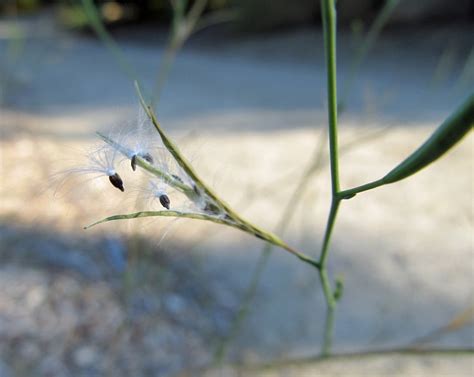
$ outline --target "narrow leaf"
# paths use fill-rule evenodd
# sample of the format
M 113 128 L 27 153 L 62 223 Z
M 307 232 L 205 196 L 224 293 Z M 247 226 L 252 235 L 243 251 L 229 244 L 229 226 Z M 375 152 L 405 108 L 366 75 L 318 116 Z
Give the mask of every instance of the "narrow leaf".
M 169 217 L 186 218 L 204 220 L 235 227 L 238 225 L 230 221 L 207 215 L 203 214 L 177 211 L 164 210 L 162 211 L 142 211 L 129 214 L 124 214 L 111 216 L 96 222 L 84 227 L 84 229 L 88 229 L 94 226 L 104 223 L 112 221 L 120 220 L 141 218 L 148 217 Z
M 340 191 L 337 196 L 342 199 L 349 199 L 361 192 L 373 189 L 380 186 L 396 182 L 413 175 L 433 162 L 449 151 L 453 147 L 472 130 L 474 123 L 474 94 L 471 94 L 464 103 L 443 122 L 437 129 L 419 148 L 382 178 L 378 180 L 347 190 Z
M 384 184 L 392 183 L 403 179 L 417 172 L 433 162 L 450 150 L 453 147 L 472 129 L 474 121 L 474 94 L 472 94 L 458 110 L 445 120 L 431 136 L 416 150 L 407 158 L 384 177 L 382 179 Z

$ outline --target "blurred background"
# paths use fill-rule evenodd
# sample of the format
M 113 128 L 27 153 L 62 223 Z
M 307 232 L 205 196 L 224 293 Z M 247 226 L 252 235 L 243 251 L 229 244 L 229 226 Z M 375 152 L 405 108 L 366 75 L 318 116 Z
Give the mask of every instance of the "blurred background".
M 94 180 L 70 170 L 85 165 L 85 151 L 97 144 L 96 132 L 136 123 L 139 110 L 133 81 L 138 79 L 163 125 L 207 182 L 242 215 L 266 229 L 275 230 L 289 243 L 308 254 L 318 255 L 330 200 L 326 134 L 326 81 L 319 1 L 310 0 L 82 1 L 0 0 L 0 376 L 170 376 L 179 375 L 254 376 L 353 375 L 470 376 L 474 373 L 473 220 L 473 140 L 472 133 L 437 163 L 403 182 L 362 194 L 342 205 L 329 258 L 330 276 L 343 278 L 345 289 L 335 317 L 333 353 L 360 356 L 318 360 L 324 333 L 325 302 L 316 272 L 280 249 L 263 255 L 264 243 L 234 230 L 190 220 L 147 219 L 108 223 L 85 231 L 83 227 L 106 216 L 136 211 L 143 190 L 127 164 L 119 168 L 127 189 L 124 194 L 110 186 L 105 177 Z M 467 0 L 450 1 L 338 0 L 338 72 L 342 187 L 349 188 L 379 178 L 414 150 L 474 89 L 474 2 Z M 265 369 L 240 370 L 265 363 Z M 407 353 L 383 351 L 411 348 Z

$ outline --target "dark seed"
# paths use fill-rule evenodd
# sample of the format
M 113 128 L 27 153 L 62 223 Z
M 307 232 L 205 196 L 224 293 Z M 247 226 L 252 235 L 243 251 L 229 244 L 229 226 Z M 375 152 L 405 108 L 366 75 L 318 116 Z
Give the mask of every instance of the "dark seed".
M 172 174 L 172 177 L 177 181 L 181 183 L 183 183 L 183 180 L 178 176 L 174 174 Z
M 169 197 L 165 194 L 161 195 L 160 195 L 159 199 L 162 206 L 169 210 L 170 208 L 170 201 Z
M 124 188 L 122 179 L 121 178 L 118 173 L 116 173 L 114 174 L 109 176 L 109 180 L 113 186 L 117 188 L 121 191 L 124 192 Z
M 151 164 L 153 164 L 154 161 L 152 156 L 148 153 L 146 153 L 142 155 L 143 160 L 144 159 Z
M 137 170 L 136 169 L 136 155 L 132 155 L 134 156 L 131 159 L 131 166 L 133 171 Z
M 214 204 L 210 202 L 206 203 L 206 204 L 204 208 L 204 211 L 210 213 L 214 215 L 216 215 L 220 214 L 220 210 L 219 207 Z

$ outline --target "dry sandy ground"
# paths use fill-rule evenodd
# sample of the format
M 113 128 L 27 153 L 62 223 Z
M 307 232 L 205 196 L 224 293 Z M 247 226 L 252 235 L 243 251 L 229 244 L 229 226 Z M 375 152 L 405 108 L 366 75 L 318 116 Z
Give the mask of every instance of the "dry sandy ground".
M 125 196 L 103 179 L 88 183 L 84 176 L 64 181 L 53 173 L 81 164 L 81 151 L 94 143 L 93 132 L 133 118 L 137 110 L 130 80 L 123 75 L 99 42 L 47 29 L 44 36 L 31 37 L 21 59 L 7 67 L 12 82 L 1 115 L 1 256 L 0 327 L 2 376 L 43 376 L 169 375 L 182 369 L 208 365 L 217 339 L 225 334 L 251 275 L 263 243 L 235 231 L 190 221 L 147 220 L 105 225 L 84 232 L 81 227 L 104 216 L 132 210 L 140 183 L 124 164 L 121 168 L 128 188 Z M 404 346 L 451 323 L 451 330 L 433 338 L 427 346 L 473 348 L 474 329 L 469 311 L 473 304 L 473 138 L 472 133 L 447 156 L 421 173 L 405 181 L 357 196 L 343 205 L 335 231 L 329 264 L 331 276 L 342 275 L 346 289 L 337 311 L 334 344 L 336 352 Z M 323 63 L 316 47 L 322 38 L 311 30 L 251 40 L 234 39 L 227 43 L 201 38 L 179 57 L 163 95 L 159 116 L 200 172 L 226 200 L 253 222 L 273 230 L 291 193 L 320 140 L 325 123 Z M 466 32 L 436 29 L 416 34 L 388 34 L 360 76 L 346 114 L 341 117 L 340 145 L 353 145 L 341 155 L 342 187 L 351 187 L 380 177 L 421 143 L 467 92 L 455 83 L 466 47 L 459 41 L 451 71 L 439 82 L 431 81 L 442 49 L 435 40 L 451 41 Z M 283 251 L 275 249 L 241 331 L 231 345 L 231 360 L 245 362 L 307 356 L 318 353 L 323 331 L 324 303 L 316 273 Z M 358 360 L 342 359 L 242 373 L 247 376 L 360 376 L 472 376 L 474 361 L 471 354 L 416 356 L 387 355 Z M 295 217 L 284 238 L 308 254 L 316 254 L 321 241 L 329 197 L 329 180 L 326 163 L 294 207 Z M 144 45 L 129 39 L 124 41 L 125 51 L 146 84 L 152 81 L 162 50 L 148 41 Z M 233 376 L 237 371 L 219 370 L 216 375 Z M 342 68 L 348 54 L 342 49 Z

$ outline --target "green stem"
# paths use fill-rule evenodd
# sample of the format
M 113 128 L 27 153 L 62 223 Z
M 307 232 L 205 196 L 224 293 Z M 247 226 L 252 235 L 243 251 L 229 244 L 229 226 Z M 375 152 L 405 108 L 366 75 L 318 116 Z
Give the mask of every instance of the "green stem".
M 322 350 L 323 355 L 327 355 L 331 352 L 334 322 L 334 314 L 336 303 L 327 272 L 326 264 L 329 248 L 330 239 L 338 211 L 340 200 L 338 196 L 340 186 L 339 181 L 338 145 L 337 122 L 337 82 L 336 78 L 337 74 L 336 61 L 336 12 L 334 0 L 322 0 L 321 5 L 323 24 L 325 52 L 327 71 L 328 120 L 329 132 L 329 152 L 330 160 L 332 200 L 323 242 L 318 262 L 320 267 L 319 274 L 325 297 L 327 306 L 327 313 L 325 327 L 325 333 Z
M 336 303 L 336 301 L 333 294 L 330 283 L 326 268 L 321 268 L 319 275 L 321 282 L 323 290 L 328 307 L 328 308 L 335 309 Z
M 337 102 L 336 61 L 336 12 L 334 0 L 322 0 L 321 5 L 322 9 L 325 49 L 325 54 L 327 70 L 328 121 L 329 129 L 329 148 L 331 177 L 332 201 L 322 247 L 320 254 L 319 263 L 321 267 L 321 273 L 325 272 L 326 262 L 330 239 L 338 211 L 340 200 L 338 197 L 339 187 L 338 145 L 337 128 Z M 331 303 L 328 299 L 332 294 L 326 296 L 328 305 Z
M 272 250 L 272 246 L 270 243 L 266 243 L 258 261 L 250 283 L 244 294 L 242 301 L 235 318 L 232 324 L 229 332 L 218 345 L 215 351 L 213 365 L 216 366 L 221 365 L 223 361 L 230 343 L 238 334 L 241 328 L 243 322 L 246 317 L 250 307 L 250 305 L 256 293 L 260 279 Z
M 354 188 L 341 191 L 338 194 L 338 198 L 342 200 L 345 199 L 349 199 L 353 197 L 357 194 L 361 192 L 370 190 L 377 187 L 384 185 L 385 183 L 382 178 L 378 180 L 374 181 Z
M 342 99 L 340 108 L 343 108 L 343 103 L 347 98 L 350 93 L 358 72 L 363 62 L 375 43 L 377 39 L 393 12 L 400 2 L 402 0 L 386 0 L 385 3 L 377 15 L 369 30 L 365 36 L 364 40 L 361 46 L 359 47 L 355 57 L 351 65 L 350 72 L 347 79 L 343 85 L 342 92 Z
M 122 70 L 131 80 L 136 81 L 138 76 L 135 70 L 128 60 L 118 44 L 108 31 L 104 24 L 93 0 L 82 0 L 82 5 L 90 26 L 99 38 L 109 50 Z
M 184 43 L 184 40 L 177 41 L 177 36 L 176 38 L 173 34 L 170 38 L 164 51 L 162 59 L 160 63 L 156 79 L 154 88 L 151 99 L 151 105 L 154 109 L 156 107 L 160 99 L 166 81 L 170 73 L 172 66 L 177 55 L 179 51 Z
M 333 336 L 334 328 L 334 322 L 335 306 L 333 307 L 328 306 L 326 312 L 325 324 L 324 335 L 324 339 L 321 354 L 321 356 L 325 357 L 330 356 L 332 347 Z
M 187 1 L 179 1 L 174 3 L 173 8 L 173 16 L 171 32 L 157 76 L 155 84 L 155 87 L 151 101 L 151 107 L 154 108 L 159 101 L 161 93 L 174 61 L 178 53 L 194 31 L 199 20 L 207 5 L 208 0 L 196 0 L 193 4 L 190 10 L 186 13 Z
M 327 83 L 328 105 L 329 135 L 330 164 L 331 170 L 331 183 L 333 196 L 336 196 L 339 190 L 339 174 L 338 151 L 337 120 L 337 87 L 336 52 L 336 12 L 334 0 L 322 0 L 322 7 L 323 22 L 325 46 L 325 53 L 327 69 Z
M 322 269 L 326 268 L 327 259 L 329 248 L 330 241 L 335 222 L 340 204 L 340 200 L 336 197 L 332 201 L 327 223 L 320 255 L 319 259 L 319 263 Z

